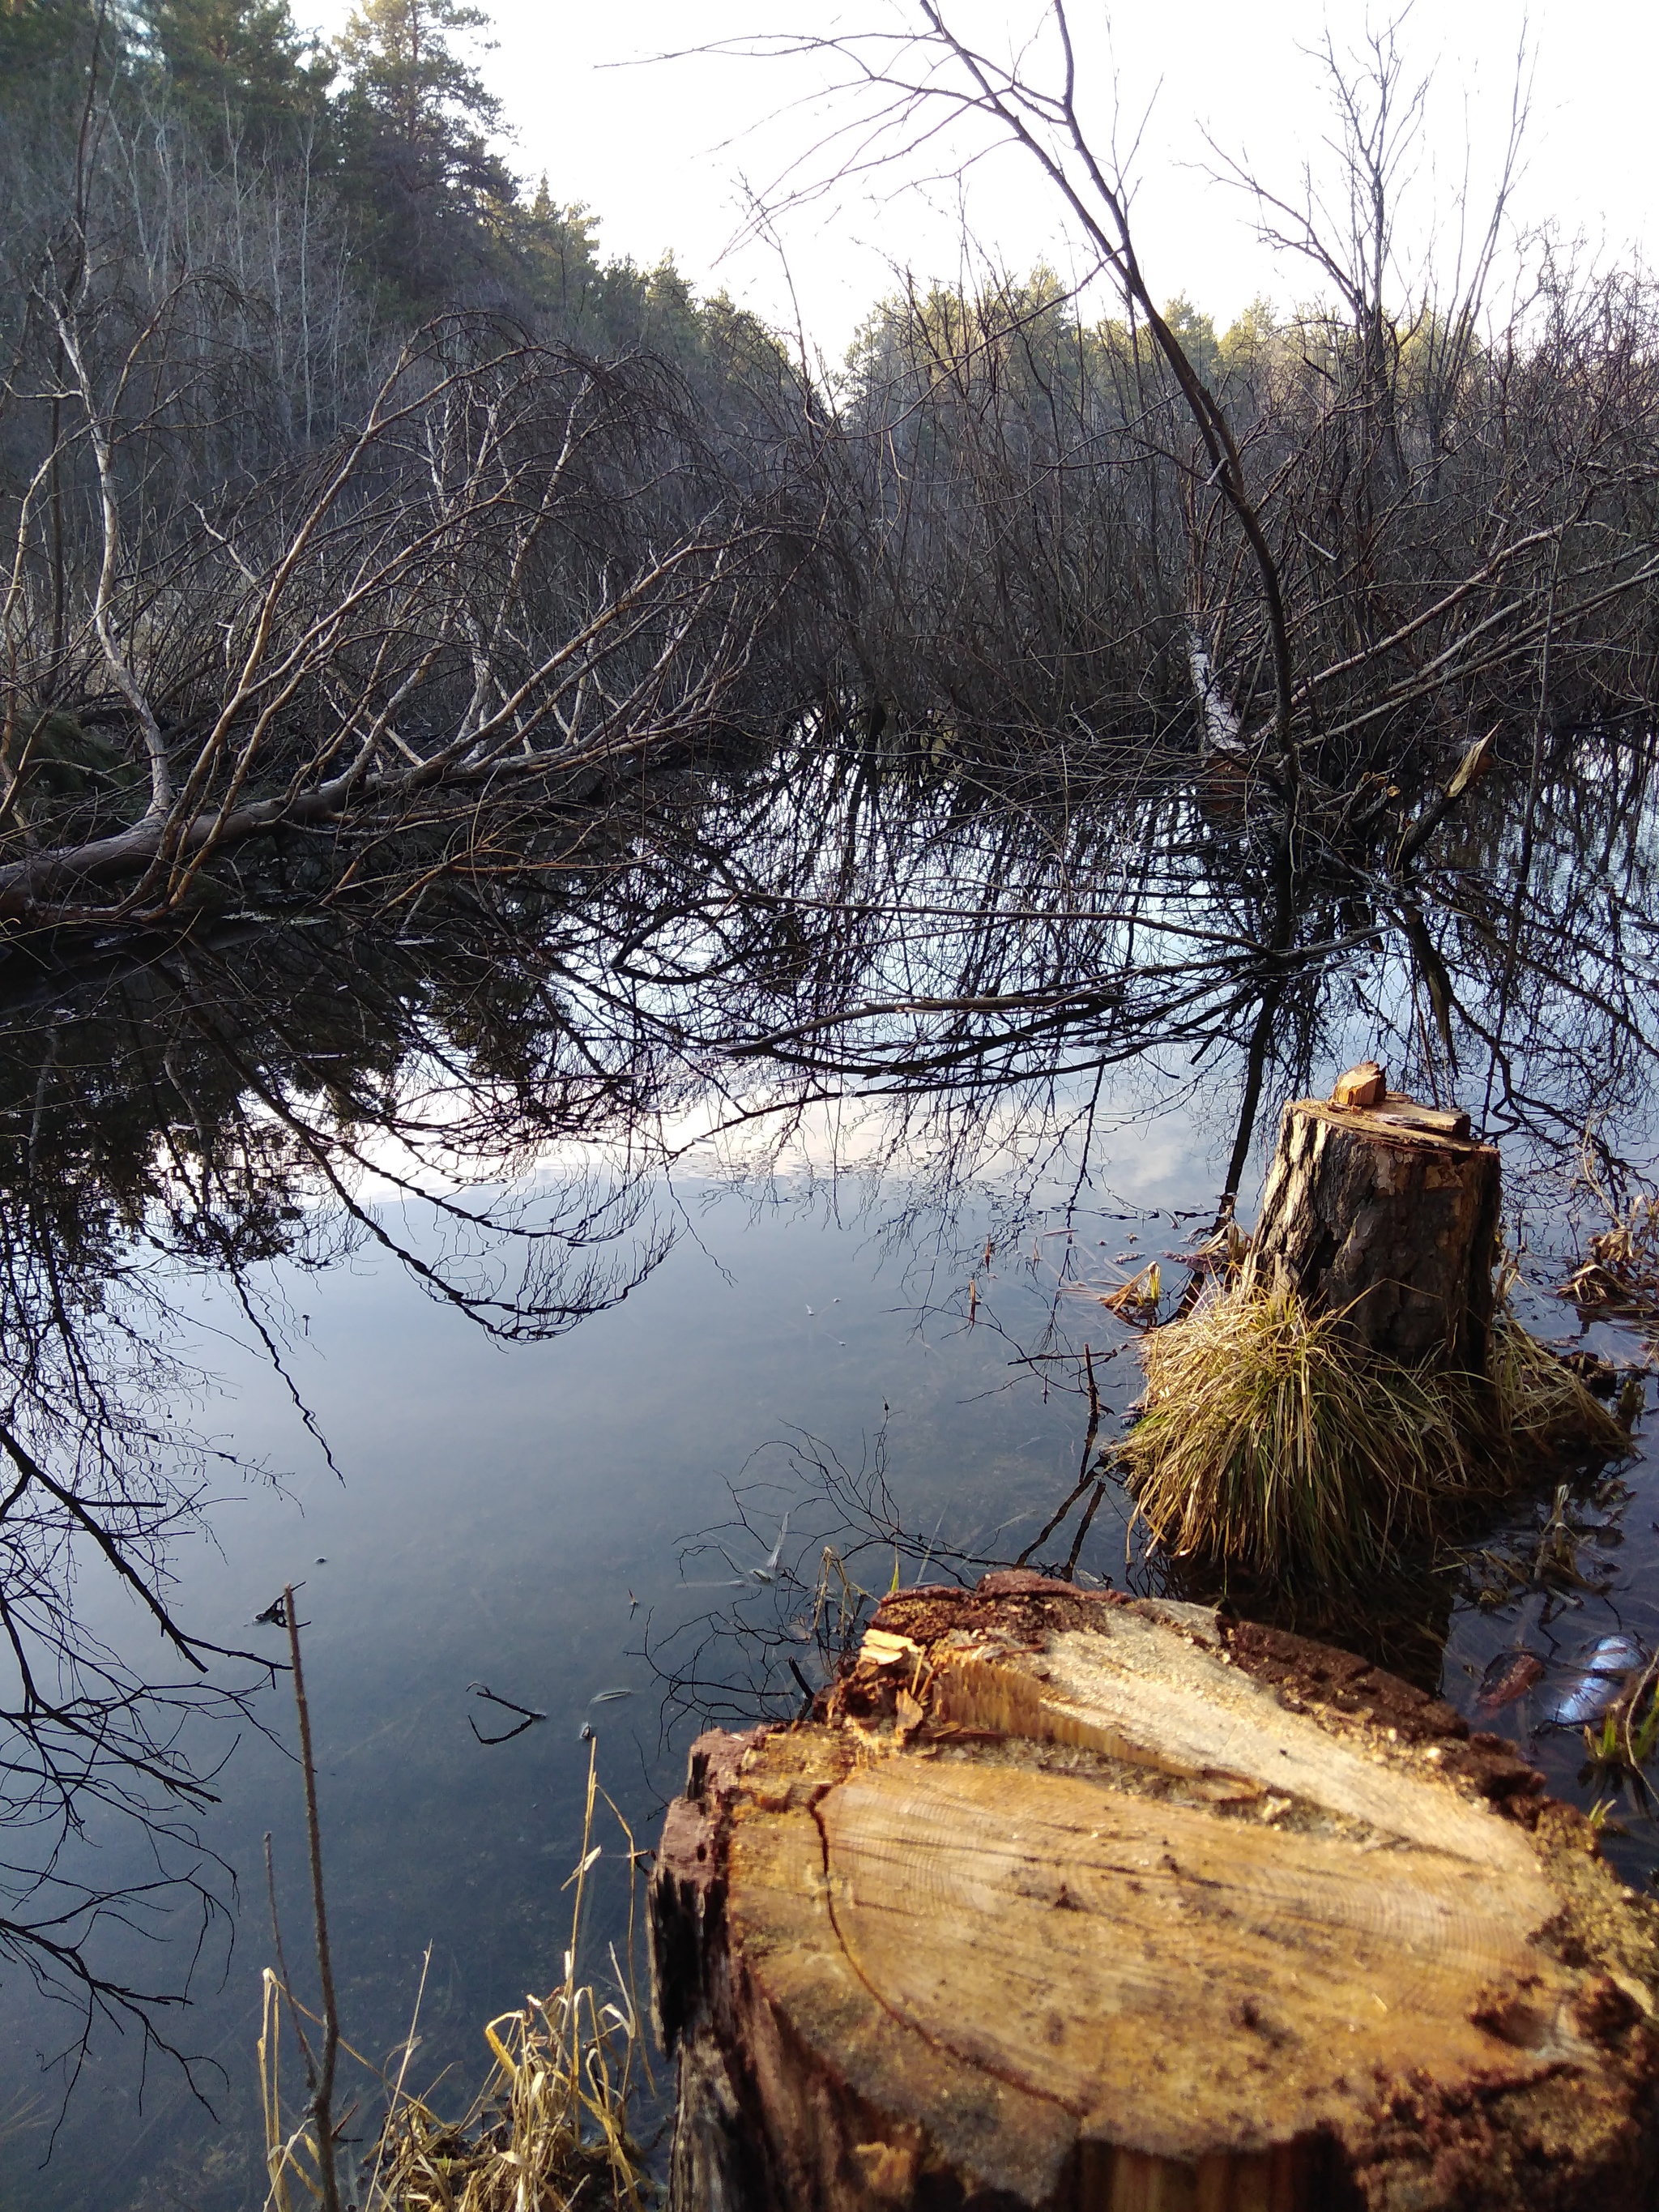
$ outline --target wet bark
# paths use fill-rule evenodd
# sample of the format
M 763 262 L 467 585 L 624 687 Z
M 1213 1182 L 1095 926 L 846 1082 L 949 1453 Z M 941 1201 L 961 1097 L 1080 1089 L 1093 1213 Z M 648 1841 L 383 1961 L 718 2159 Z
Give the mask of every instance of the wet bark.
M 1512 1746 L 1468 1731 L 1449 1707 L 1346 1654 L 1190 1607 L 1120 1599 L 1018 1572 L 888 1600 L 851 1669 L 805 1725 L 699 1740 L 685 1796 L 669 1811 L 651 1896 L 658 2025 L 680 2069 L 672 2204 L 685 2212 L 879 2212 L 939 2207 L 1041 2212 L 1303 2212 L 1604 2208 L 1650 2202 L 1659 2154 L 1659 1914 L 1600 1866 L 1587 1823 L 1551 1800 Z

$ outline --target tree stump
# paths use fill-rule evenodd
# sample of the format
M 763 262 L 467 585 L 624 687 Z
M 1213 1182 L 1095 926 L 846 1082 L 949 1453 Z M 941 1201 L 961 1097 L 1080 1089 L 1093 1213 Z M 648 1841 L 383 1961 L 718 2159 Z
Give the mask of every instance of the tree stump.
M 1370 1104 L 1336 1103 L 1344 1095 L 1366 1096 L 1362 1068 L 1340 1079 L 1332 1101 L 1298 1100 L 1285 1107 L 1252 1248 L 1259 1276 L 1280 1268 L 1310 1309 L 1341 1314 L 1359 1340 L 1376 1355 L 1409 1366 L 1425 1365 L 1485 1373 L 1498 1225 L 1499 1162 L 1496 1147 L 1471 1140 L 1468 1115 L 1427 1109 L 1389 1091 Z
M 1659 1911 L 1624 1889 L 1598 1861 L 1588 1823 L 1552 1800 L 1511 1745 L 1468 1731 L 1449 1707 L 1344 1653 L 1192 1607 L 1119 1598 L 1018 1572 L 891 1597 L 812 1723 L 699 1739 L 685 1796 L 669 1809 L 651 1894 L 655 2011 L 680 2081 L 670 2201 L 678 2212 L 878 2212 L 952 2207 L 987 2212 L 1427 2212 L 1649 2206 L 1659 2167 Z

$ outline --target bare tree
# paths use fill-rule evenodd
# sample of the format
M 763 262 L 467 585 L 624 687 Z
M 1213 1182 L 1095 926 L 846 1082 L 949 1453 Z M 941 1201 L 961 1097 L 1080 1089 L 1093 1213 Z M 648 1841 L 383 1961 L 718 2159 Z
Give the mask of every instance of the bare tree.
M 659 434 L 671 399 L 647 371 L 606 370 L 526 343 L 496 347 L 451 324 L 406 349 L 357 431 L 168 538 L 127 522 L 155 460 L 131 453 L 149 426 L 122 420 L 137 364 L 130 348 L 100 386 L 74 312 L 57 312 L 82 441 L 94 461 L 100 532 L 71 653 L 89 688 L 101 672 L 120 738 L 143 761 L 143 806 L 125 805 L 127 786 L 97 794 L 47 842 L 16 817 L 50 713 L 88 715 L 83 699 L 40 694 L 49 652 L 36 593 L 33 502 L 21 501 L 4 619 L 9 647 L 5 803 L 16 856 L 0 864 L 0 908 L 30 919 L 155 921 L 181 909 L 215 859 L 256 834 L 348 824 L 357 841 L 401 832 L 459 838 L 475 856 L 519 834 L 528 811 L 744 718 L 744 692 L 790 562 L 771 517 L 737 510 L 726 483 L 699 482 L 696 459 Z
M 808 53 L 842 66 L 850 119 L 779 183 L 774 202 L 819 191 L 825 166 L 857 174 L 945 142 L 966 162 L 1000 137 L 1034 162 L 1131 312 L 1130 354 L 1143 331 L 1155 365 L 1148 405 L 1097 416 L 1102 442 L 1161 457 L 1169 510 L 1184 518 L 1188 562 L 1168 620 L 1195 629 L 1202 648 L 1199 709 L 1217 684 L 1304 858 L 1347 837 L 1360 778 L 1418 769 L 1410 797 L 1482 733 L 1477 717 L 1495 702 L 1527 726 L 1544 631 L 1605 652 L 1598 672 L 1626 706 L 1641 695 L 1620 661 L 1658 574 L 1650 550 L 1656 478 L 1641 448 L 1656 398 L 1650 380 L 1631 379 L 1627 338 L 1613 337 L 1585 385 L 1583 353 L 1538 318 L 1486 334 L 1480 325 L 1526 114 L 1519 84 L 1488 222 L 1457 265 L 1453 299 L 1394 297 L 1393 208 L 1422 102 L 1389 32 L 1352 68 L 1329 47 L 1324 58 L 1338 117 L 1335 182 L 1328 202 L 1312 177 L 1296 204 L 1237 170 L 1281 241 L 1311 258 L 1337 292 L 1340 316 L 1292 326 L 1218 384 L 1207 380 L 1158 303 L 1135 244 L 1125 170 L 1083 127 L 1076 56 L 1065 0 L 1042 10 L 1046 37 L 1000 57 L 959 32 L 942 0 L 919 0 L 908 29 L 750 41 L 746 52 Z M 1560 300 L 1559 277 L 1546 271 L 1546 299 Z M 1598 312 L 1586 295 L 1566 314 Z

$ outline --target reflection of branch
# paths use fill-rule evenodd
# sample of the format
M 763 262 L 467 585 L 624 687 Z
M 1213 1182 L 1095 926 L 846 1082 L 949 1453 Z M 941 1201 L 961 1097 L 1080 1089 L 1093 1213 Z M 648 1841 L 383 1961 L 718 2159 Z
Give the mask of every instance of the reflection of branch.
M 475 1682 L 468 1685 L 469 1690 L 478 1697 L 524 1717 L 516 1726 L 498 1735 L 485 1735 L 479 1731 L 470 1713 L 467 1717 L 475 1737 L 482 1745 L 494 1745 L 511 1741 L 537 1723 L 545 1721 L 547 1715 L 541 1710 L 526 1708 L 510 1699 L 498 1696 L 484 1684 Z
M 113 1536 L 78 1498 L 55 1480 L 30 1454 L 4 1421 L 0 1419 L 0 1443 L 25 1476 L 56 1499 L 89 1536 L 122 1581 L 133 1591 L 157 1623 L 163 1634 L 191 1666 L 205 1674 L 208 1665 L 198 1654 L 205 1651 L 216 1656 L 244 1659 L 268 1670 L 271 1662 L 258 1654 L 217 1644 L 184 1634 L 156 1596 L 149 1583 L 133 1568 Z
M 939 1541 L 939 1526 L 927 1534 L 908 1525 L 887 1483 L 884 1430 L 856 1467 L 848 1467 L 823 1443 L 804 1437 L 782 1443 L 787 1477 L 735 1490 L 736 1528 L 747 1540 L 763 1540 L 750 1509 L 763 1496 L 786 1496 L 793 1546 L 780 1546 L 769 1583 L 747 1582 L 726 1607 L 690 1618 L 654 1644 L 648 1632 L 644 1655 L 665 1687 L 665 1725 L 672 1729 L 682 1717 L 708 1724 L 765 1715 L 788 1719 L 813 1688 L 801 1660 L 810 1653 L 826 1682 L 855 1647 L 871 1613 L 907 1566 L 914 1576 L 962 1582 L 1010 1562 L 1006 1554 Z M 726 1553 L 725 1530 L 718 1528 L 684 1540 L 682 1561 L 708 1549 Z

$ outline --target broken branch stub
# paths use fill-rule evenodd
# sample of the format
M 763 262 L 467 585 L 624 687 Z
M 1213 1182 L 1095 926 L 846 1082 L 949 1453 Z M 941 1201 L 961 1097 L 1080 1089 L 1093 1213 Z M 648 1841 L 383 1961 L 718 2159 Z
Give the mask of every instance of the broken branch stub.
M 1380 1104 L 1388 1092 L 1386 1073 L 1375 1060 L 1366 1060 L 1348 1070 L 1338 1079 L 1331 1095 L 1331 1103 L 1344 1108 L 1366 1108 Z

